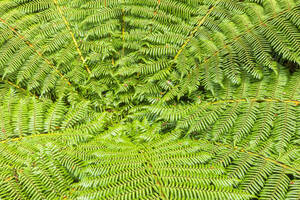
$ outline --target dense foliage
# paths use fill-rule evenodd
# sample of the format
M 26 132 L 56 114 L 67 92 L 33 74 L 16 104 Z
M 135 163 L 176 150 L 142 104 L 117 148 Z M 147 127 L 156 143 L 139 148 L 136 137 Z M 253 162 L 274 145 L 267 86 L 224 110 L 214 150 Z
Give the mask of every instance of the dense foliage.
M 0 199 L 152 199 L 225 199 L 300 200 L 300 43 L 300 0 L 0 0 Z

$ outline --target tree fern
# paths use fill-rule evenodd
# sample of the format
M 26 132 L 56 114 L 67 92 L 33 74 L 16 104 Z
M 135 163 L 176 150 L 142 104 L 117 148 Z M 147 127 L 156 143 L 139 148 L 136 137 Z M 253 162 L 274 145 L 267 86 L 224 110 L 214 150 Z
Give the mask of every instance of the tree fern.
M 0 195 L 1 199 L 249 199 L 299 199 L 299 166 L 300 101 L 299 0 L 156 0 L 0 0 L 0 11 Z

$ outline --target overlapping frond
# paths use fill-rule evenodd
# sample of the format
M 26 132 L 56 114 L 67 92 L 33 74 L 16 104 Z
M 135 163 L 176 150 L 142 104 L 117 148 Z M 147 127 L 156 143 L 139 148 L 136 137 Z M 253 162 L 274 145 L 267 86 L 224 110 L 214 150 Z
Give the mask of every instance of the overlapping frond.
M 80 126 L 88 122 L 90 123 L 88 129 L 95 133 L 94 128 L 99 131 L 96 124 L 94 125 L 95 121 L 99 120 L 102 115 L 101 113 L 93 111 L 89 102 L 87 101 L 83 101 L 70 107 L 67 97 L 61 98 L 55 102 L 53 102 L 48 99 L 38 99 L 34 96 L 27 96 L 17 91 L 16 88 L 10 87 L 4 87 L 0 92 L 2 97 L 0 104 L 0 117 L 1 131 L 0 140 L 6 140 L 25 137 L 31 135 L 50 133 Z M 109 120 L 108 116 L 104 115 L 106 119 Z
M 169 100 L 181 97 L 191 92 L 195 92 L 199 87 L 204 87 L 214 93 L 218 86 L 223 86 L 224 80 L 228 79 L 235 84 L 240 83 L 244 72 L 256 78 L 262 78 L 262 67 L 270 68 L 277 73 L 278 68 L 276 62 L 291 62 L 299 66 L 299 25 L 297 12 L 299 8 L 299 2 L 295 0 L 273 1 L 275 0 L 257 1 L 189 1 L 168 0 L 164 1 L 88 1 L 49 0 L 45 1 L 2 1 L 1 12 L 1 73 L 3 77 L 28 89 L 40 95 L 46 95 L 57 91 L 68 84 L 76 88 L 80 87 L 93 97 L 102 98 L 103 93 L 108 92 L 105 87 L 118 89 L 129 80 L 137 79 L 142 86 L 149 87 L 154 83 L 158 85 L 160 92 L 167 92 Z M 134 84 L 131 94 L 143 99 L 147 96 L 155 97 L 159 96 L 159 91 L 153 95 L 151 91 L 141 93 Z M 88 86 L 92 86 L 97 90 L 102 90 L 102 93 L 87 90 Z M 168 87 L 164 86 L 167 81 L 174 83 Z M 99 69 L 105 69 L 105 74 L 99 74 Z M 94 83 L 92 77 L 97 80 L 98 84 Z M 196 78 L 190 82 L 191 76 Z M 191 86 L 186 90 L 186 84 Z
M 300 196 L 299 186 L 300 166 L 299 152 L 300 132 L 300 33 L 300 0 L 73 0 L 0 0 L 0 199 L 221 199 L 299 200 Z
M 232 85 L 224 89 L 218 90 L 218 98 L 206 99 L 202 99 L 195 98 L 195 102 L 188 104 L 168 105 L 162 101 L 150 106 L 145 106 L 139 110 L 133 109 L 133 117 L 154 117 L 158 120 L 162 120 L 166 123 L 173 124 L 179 128 L 187 130 L 191 134 L 206 138 L 215 141 L 220 141 L 237 145 L 247 146 L 250 150 L 269 140 L 273 141 L 272 153 L 276 152 L 281 154 L 287 151 L 289 145 L 298 145 L 298 143 L 293 143 L 299 135 L 299 120 L 300 112 L 299 107 L 300 103 L 299 99 L 300 89 L 298 82 L 294 82 L 296 77 L 299 81 L 299 72 L 289 78 L 284 70 L 277 74 L 270 74 L 261 81 L 253 81 L 247 77 L 243 79 L 244 82 L 239 86 Z
M 163 135 L 158 134 L 162 129 L 162 123 L 153 124 L 145 121 L 136 121 L 132 123 L 118 124 L 103 132 L 103 126 L 98 130 L 98 134 L 93 136 L 83 128 L 89 124 L 84 125 L 80 128 L 67 130 L 55 135 L 51 134 L 45 134 L 38 137 L 27 137 L 17 141 L 8 141 L 0 144 L 0 162 L 4 170 L 1 179 L 5 184 L 2 195 L 3 199 L 13 199 L 11 195 L 23 199 L 25 195 L 31 198 L 42 198 L 54 199 L 55 197 L 77 199 L 101 199 L 140 198 L 151 199 L 155 198 L 176 199 L 188 198 L 197 199 L 250 199 L 254 198 L 271 199 L 283 199 L 287 196 L 295 200 L 300 191 L 294 185 L 300 172 L 294 167 L 293 163 L 285 161 L 281 158 L 273 158 L 262 155 L 263 151 L 267 152 L 271 143 L 265 143 L 257 153 L 238 147 L 213 142 L 203 139 L 196 140 L 188 137 L 184 137 L 185 133 L 176 131 Z M 65 146 L 66 142 L 65 137 L 69 137 L 68 141 L 75 137 L 79 132 L 83 139 L 77 139 Z M 29 145 L 33 142 L 39 142 L 37 146 Z M 71 185 L 67 188 L 62 186 L 65 184 Z M 90 136 L 84 138 L 85 133 Z M 11 186 L 17 184 L 15 188 Z
M 70 169 L 73 171 L 81 165 L 80 161 L 72 160 L 64 153 L 62 148 L 58 148 L 55 144 L 41 144 L 36 146 L 25 142 L 15 144 L 0 144 L 0 173 L 1 191 L 0 195 L 1 199 L 49 199 L 64 198 L 69 193 L 69 189 L 67 186 L 74 182 L 74 178 L 70 174 Z M 73 163 L 73 167 L 67 165 Z
M 83 171 L 80 182 L 74 186 L 78 195 L 76 199 L 132 199 L 136 198 L 149 199 L 182 199 L 189 198 L 194 199 L 198 198 L 209 199 L 250 199 L 251 195 L 241 191 L 234 189 L 238 181 L 236 178 L 231 179 L 224 176 L 225 170 L 220 166 L 207 164 L 212 155 L 204 146 L 199 146 L 195 141 L 180 139 L 175 135 L 171 135 L 167 137 L 158 138 L 142 143 L 138 140 L 144 141 L 144 137 L 136 138 L 136 141 L 131 141 L 125 138 L 109 140 L 98 139 L 98 146 L 94 146 L 95 142 L 91 142 L 94 147 L 93 152 L 90 149 L 91 144 L 88 143 L 78 147 L 83 153 L 87 152 L 88 164 Z

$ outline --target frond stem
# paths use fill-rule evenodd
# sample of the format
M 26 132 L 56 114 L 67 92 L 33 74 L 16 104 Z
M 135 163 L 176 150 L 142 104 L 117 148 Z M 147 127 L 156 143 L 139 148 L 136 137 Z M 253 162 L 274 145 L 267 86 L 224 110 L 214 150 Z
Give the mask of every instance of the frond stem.
M 63 132 L 51 132 L 53 133 L 48 133 L 38 134 L 20 137 L 9 139 L 4 140 L 0 141 L 0 144 L 4 144 L 9 142 L 13 142 L 20 141 L 23 139 L 40 137 L 45 136 L 53 136 L 66 134 Z
M 3 80 L 3 81 L 8 83 L 10 85 L 20 90 L 25 93 L 29 93 L 29 95 L 34 96 L 37 100 L 39 97 L 38 96 L 33 94 L 29 91 L 28 91 L 25 89 L 16 84 L 15 84 L 8 80 Z
M 15 29 L 11 26 L 3 19 L 0 16 L 0 21 L 4 24 L 14 33 L 22 40 L 31 48 L 32 48 L 35 53 L 36 51 L 36 54 L 42 58 L 51 68 L 55 70 L 55 71 L 60 77 L 66 81 L 69 86 L 71 86 L 71 84 L 65 76 L 64 78 L 64 76 L 48 59 L 44 57 L 42 53 L 37 50 L 33 45 L 33 44 L 29 42 L 29 41 L 25 39 L 25 37 L 18 33 L 16 29 Z
M 235 146 L 234 147 L 230 145 L 220 143 L 216 142 L 214 143 L 218 146 L 221 146 L 235 150 L 245 153 L 246 153 L 252 156 L 255 156 L 267 161 L 279 166 L 285 169 L 287 169 L 296 173 L 300 175 L 300 171 L 299 170 L 294 168 L 279 161 L 266 157 L 265 156 L 258 153 L 253 152 L 245 150 L 246 149 Z
M 74 34 L 71 29 L 70 24 L 67 20 L 62 11 L 61 7 L 59 5 L 57 0 L 53 0 L 54 3 L 62 18 L 71 36 L 76 49 L 79 55 L 79 56 L 83 63 L 85 67 L 87 72 L 90 74 L 91 74 L 91 72 L 87 64 L 86 63 L 82 53 L 80 49 Z
M 163 187 L 159 179 L 158 178 L 158 174 L 154 171 L 153 166 L 151 162 L 151 160 L 147 154 L 148 153 L 143 150 L 140 150 L 140 152 L 143 156 L 145 159 L 146 163 L 148 167 L 151 172 L 152 175 L 154 176 L 155 182 L 159 190 L 159 194 L 162 199 L 167 199 L 166 196 L 163 191 L 162 188 Z
M 198 21 L 197 25 L 190 33 L 188 37 L 184 43 L 176 54 L 173 60 L 177 60 L 177 59 L 184 49 L 188 44 L 194 36 L 195 34 L 201 26 L 205 21 L 207 18 L 216 7 L 217 5 L 220 1 L 220 0 L 216 2 L 215 5 L 210 8 L 204 17 L 200 18 L 202 19 Z
M 259 99 L 254 98 L 250 99 L 233 99 L 225 100 L 221 100 L 210 102 L 208 103 L 211 104 L 217 104 L 228 103 L 245 102 L 260 102 L 258 103 L 265 102 L 275 102 L 288 103 L 292 103 L 296 104 L 296 106 L 300 105 L 300 101 L 296 100 L 287 100 L 273 99 L 269 98 L 271 99 Z
M 124 56 L 124 52 L 125 50 L 124 46 L 125 38 L 125 11 L 126 10 L 122 9 L 122 23 L 121 21 L 122 25 L 122 42 L 123 42 L 121 55 Z

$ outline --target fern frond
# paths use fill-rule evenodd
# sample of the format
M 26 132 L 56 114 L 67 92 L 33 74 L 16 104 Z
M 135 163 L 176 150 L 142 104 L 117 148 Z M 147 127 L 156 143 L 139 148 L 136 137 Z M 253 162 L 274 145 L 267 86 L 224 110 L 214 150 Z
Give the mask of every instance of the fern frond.
M 0 199 L 226 199 L 300 199 L 299 193 L 300 91 L 300 33 L 299 0 L 71 0 L 0 0 Z
M 88 158 L 91 158 L 82 175 L 82 180 L 76 185 L 78 197 L 76 199 L 117 198 L 151 197 L 160 198 L 193 198 L 202 197 L 206 199 L 229 199 L 233 198 L 240 199 L 244 199 L 251 198 L 251 195 L 233 189 L 237 182 L 235 179 L 224 179 L 224 169 L 217 166 L 204 165 L 210 158 L 210 154 L 202 151 L 206 148 L 200 147 L 194 143 L 188 140 L 177 140 L 178 136 L 169 135 L 163 141 L 159 138 L 142 145 L 132 143 L 126 139 L 122 139 L 112 140 L 108 143 L 103 141 L 100 148 L 95 149 Z M 220 192 L 218 188 L 226 188 L 226 191 Z M 124 189 L 130 185 L 131 189 Z M 101 162 L 96 161 L 101 157 Z M 169 152 L 166 154 L 160 154 L 163 152 Z

